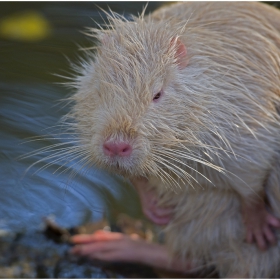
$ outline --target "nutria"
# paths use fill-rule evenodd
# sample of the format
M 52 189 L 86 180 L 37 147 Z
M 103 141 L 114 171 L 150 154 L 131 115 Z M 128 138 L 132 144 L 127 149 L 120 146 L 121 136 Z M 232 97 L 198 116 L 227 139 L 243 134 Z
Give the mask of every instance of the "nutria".
M 157 194 L 161 204 L 165 206 L 175 205 L 173 217 L 165 229 L 167 246 L 172 254 L 187 259 L 199 259 L 210 265 L 215 265 L 221 277 L 266 277 L 279 276 L 280 254 L 279 232 L 275 231 L 276 244 L 263 252 L 253 244 L 245 243 L 254 237 L 259 246 L 265 249 L 262 239 L 248 231 L 251 215 L 260 217 L 255 227 L 261 227 L 268 242 L 274 239 L 267 218 L 270 214 L 265 210 L 264 199 L 275 217 L 280 217 L 280 120 L 279 116 L 280 100 L 280 13 L 275 9 L 264 4 L 249 2 L 189 2 L 175 4 L 162 8 L 148 16 L 140 15 L 131 22 L 116 14 L 108 15 L 109 21 L 108 28 L 92 29 L 90 35 L 101 41 L 94 55 L 89 53 L 87 61 L 83 63 L 75 80 L 76 92 L 72 98 L 75 103 L 68 117 L 74 120 L 73 127 L 79 136 L 81 149 L 89 163 L 127 177 L 133 181 L 144 178 Z

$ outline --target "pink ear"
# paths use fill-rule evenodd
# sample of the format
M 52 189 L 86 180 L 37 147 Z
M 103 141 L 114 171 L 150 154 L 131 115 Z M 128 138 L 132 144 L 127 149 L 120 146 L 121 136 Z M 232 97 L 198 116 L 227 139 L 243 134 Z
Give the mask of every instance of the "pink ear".
M 177 65 L 178 63 L 179 69 L 184 69 L 188 64 L 187 50 L 185 45 L 184 45 L 180 39 L 172 39 L 171 41 L 171 45 L 176 44 L 175 46 L 176 50 L 176 56 L 175 54 L 176 60 Z

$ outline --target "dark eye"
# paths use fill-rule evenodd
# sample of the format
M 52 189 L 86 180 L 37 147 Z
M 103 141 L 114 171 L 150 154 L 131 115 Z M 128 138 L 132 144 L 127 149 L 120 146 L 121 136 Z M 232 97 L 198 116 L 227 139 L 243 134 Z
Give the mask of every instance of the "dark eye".
M 153 101 L 158 101 L 160 98 L 162 94 L 162 91 L 159 92 L 154 96 Z

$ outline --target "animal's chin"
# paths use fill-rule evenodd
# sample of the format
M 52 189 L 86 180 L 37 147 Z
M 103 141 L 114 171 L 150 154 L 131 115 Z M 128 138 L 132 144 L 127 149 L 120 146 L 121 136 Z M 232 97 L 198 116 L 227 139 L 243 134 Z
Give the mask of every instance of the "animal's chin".
M 138 170 L 137 169 L 135 166 L 135 165 L 128 161 L 115 159 L 109 159 L 111 160 L 107 160 L 105 164 L 104 162 L 103 168 L 104 168 L 111 172 L 125 177 L 129 177 L 133 176 L 135 172 L 134 170 Z

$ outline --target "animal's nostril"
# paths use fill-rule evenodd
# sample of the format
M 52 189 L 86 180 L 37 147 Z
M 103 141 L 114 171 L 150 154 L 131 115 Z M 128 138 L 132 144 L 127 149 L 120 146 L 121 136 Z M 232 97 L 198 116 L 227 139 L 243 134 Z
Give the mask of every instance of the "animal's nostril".
M 107 145 L 104 145 L 104 150 L 107 152 L 111 152 L 110 146 L 109 148 Z
M 117 153 L 121 156 L 129 156 L 131 154 L 132 150 L 132 148 L 130 144 L 126 143 L 119 143 L 119 153 Z
M 103 145 L 103 150 L 105 155 L 112 156 L 128 156 L 131 154 L 132 150 L 132 148 L 130 144 L 125 142 L 105 142 Z
M 105 154 L 106 155 L 110 156 L 114 155 L 114 150 L 112 144 L 113 143 L 104 143 L 103 146 L 103 150 Z

